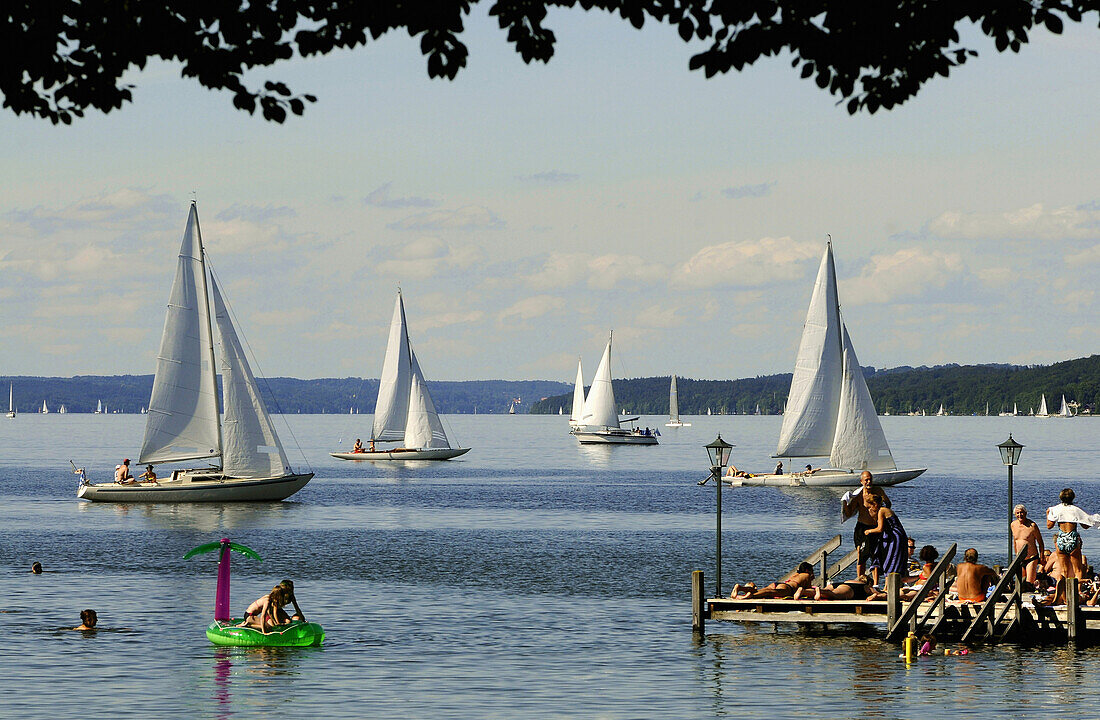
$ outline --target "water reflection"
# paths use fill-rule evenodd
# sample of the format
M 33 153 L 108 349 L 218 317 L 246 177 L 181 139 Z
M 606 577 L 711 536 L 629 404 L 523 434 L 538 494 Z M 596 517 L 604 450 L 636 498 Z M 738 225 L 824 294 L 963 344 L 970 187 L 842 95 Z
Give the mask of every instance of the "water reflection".
M 281 527 L 300 504 L 291 501 L 264 503 L 106 503 L 78 502 L 78 511 L 94 517 L 98 514 L 120 517 L 132 516 L 141 518 L 152 526 L 164 529 L 182 529 L 212 532 L 237 528 Z
M 216 709 L 215 716 L 220 719 L 230 718 L 238 711 L 246 707 L 251 709 L 259 702 L 269 702 L 274 704 L 293 695 L 294 691 L 292 680 L 300 675 L 303 658 L 319 652 L 321 648 L 250 647 L 219 647 L 213 647 L 212 660 L 213 698 Z M 279 689 L 278 698 L 256 698 L 255 693 L 272 680 L 277 681 Z

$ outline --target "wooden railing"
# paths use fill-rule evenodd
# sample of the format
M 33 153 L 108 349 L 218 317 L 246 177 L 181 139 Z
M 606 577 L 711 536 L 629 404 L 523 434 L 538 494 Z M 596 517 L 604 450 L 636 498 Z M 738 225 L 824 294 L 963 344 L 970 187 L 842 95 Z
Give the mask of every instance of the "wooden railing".
M 895 572 L 887 576 L 888 629 L 887 640 L 898 641 L 910 631 L 920 636 L 923 632 L 935 609 L 940 608 L 939 618 L 943 619 L 943 607 L 948 594 L 947 574 L 952 560 L 957 552 L 957 542 L 944 553 L 923 585 L 905 609 L 901 611 L 900 591 L 901 587 L 901 576 Z M 922 617 L 918 618 L 922 604 L 938 586 L 939 595 Z
M 838 534 L 819 547 L 807 556 L 799 563 L 804 562 L 814 565 L 821 565 L 818 573 L 817 584 L 824 586 L 829 580 L 851 564 L 854 560 L 856 551 L 852 551 L 847 554 L 839 561 L 830 566 L 828 562 L 829 554 L 836 550 L 841 544 L 841 535 Z M 796 567 L 783 577 L 788 577 L 798 571 Z

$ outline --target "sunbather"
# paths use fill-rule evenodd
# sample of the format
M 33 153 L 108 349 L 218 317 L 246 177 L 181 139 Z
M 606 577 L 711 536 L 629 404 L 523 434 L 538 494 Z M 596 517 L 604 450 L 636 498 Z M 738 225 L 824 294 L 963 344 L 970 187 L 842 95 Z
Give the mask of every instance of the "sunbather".
M 809 587 L 814 577 L 814 568 L 809 562 L 802 562 L 795 571 L 783 581 L 771 583 L 763 588 L 756 588 L 755 583 L 738 584 L 733 587 L 730 597 L 734 599 L 764 599 L 791 598 L 799 588 Z

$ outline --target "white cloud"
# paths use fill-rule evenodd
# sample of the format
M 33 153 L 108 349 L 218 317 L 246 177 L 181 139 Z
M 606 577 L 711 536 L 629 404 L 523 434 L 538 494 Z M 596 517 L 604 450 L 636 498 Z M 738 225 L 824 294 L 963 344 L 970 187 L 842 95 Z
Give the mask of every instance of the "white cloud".
M 734 287 L 759 286 L 780 282 L 799 282 L 805 277 L 808 266 L 807 261 L 819 257 L 823 249 L 818 242 L 800 242 L 788 237 L 775 238 L 766 237 L 758 240 L 746 241 L 733 241 L 705 247 L 676 269 L 673 275 L 673 283 L 682 287 L 708 288 L 718 286 L 730 286 Z
M 946 239 L 981 240 L 991 239 L 998 240 L 1010 239 L 1033 240 L 1094 239 L 1100 237 L 1100 210 L 1089 206 L 1046 208 L 1040 202 L 1031 206 L 1001 213 L 960 212 L 956 211 L 945 212 L 931 222 L 928 228 L 932 233 Z
M 844 282 L 841 297 L 842 303 L 854 305 L 891 302 L 900 298 L 918 296 L 933 288 L 942 288 L 959 281 L 964 271 L 964 264 L 958 254 L 915 247 L 901 249 L 893 253 L 872 256 L 857 279 Z
M 374 269 L 379 275 L 388 276 L 398 280 L 405 279 L 426 279 L 457 268 L 465 268 L 479 261 L 482 256 L 480 247 L 468 244 L 454 245 L 447 243 L 436 237 L 425 236 L 408 243 L 379 249 L 379 255 L 387 259 L 376 264 Z
M 392 183 L 385 183 L 364 197 L 362 201 L 364 205 L 386 208 L 429 207 L 435 207 L 439 205 L 439 201 L 418 196 L 407 196 L 395 197 L 391 195 Z
M 542 294 L 522 299 L 500 312 L 498 318 L 503 323 L 514 321 L 525 321 L 539 317 L 562 310 L 565 306 L 565 300 L 560 297 Z
M 389 229 L 400 230 L 427 231 L 497 229 L 504 227 L 504 221 L 492 211 L 482 206 L 469 205 L 453 210 L 440 210 L 418 213 L 388 225 Z
M 524 284 L 537 289 L 563 289 L 583 283 L 593 289 L 607 290 L 619 286 L 647 284 L 664 281 L 668 275 L 668 270 L 662 265 L 648 261 L 636 255 L 608 254 L 595 257 L 582 253 L 556 253 L 549 255 L 541 269 L 525 278 Z

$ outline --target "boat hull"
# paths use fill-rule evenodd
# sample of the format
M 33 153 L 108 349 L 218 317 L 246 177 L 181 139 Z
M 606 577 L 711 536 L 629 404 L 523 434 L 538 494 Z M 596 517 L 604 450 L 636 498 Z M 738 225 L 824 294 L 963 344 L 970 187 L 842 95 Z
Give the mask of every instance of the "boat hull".
M 691 427 L 691 423 L 685 423 L 678 421 L 671 421 L 673 422 L 666 423 L 665 427 L 677 428 L 678 427 Z
M 615 444 L 638 445 L 658 445 L 658 437 L 651 435 L 647 436 L 626 432 L 617 433 L 613 432 L 584 432 L 578 431 L 573 433 L 581 444 Z
M 748 478 L 724 478 L 727 482 L 735 486 L 756 487 L 760 486 L 779 487 L 859 487 L 860 472 L 827 469 L 808 475 L 797 473 L 778 475 L 770 474 L 758 475 Z M 879 486 L 893 486 L 913 479 L 924 473 L 927 469 L 911 469 L 905 470 L 874 472 L 874 485 Z
M 124 485 L 116 483 L 84 484 L 78 490 L 78 498 L 94 502 L 113 502 L 132 503 L 137 502 L 160 503 L 183 502 L 234 502 L 281 501 L 302 489 L 313 477 L 314 473 L 296 474 L 276 478 L 242 479 L 226 478 L 206 472 L 177 471 L 171 479 L 151 484 Z
M 329 453 L 332 457 L 345 460 L 360 461 L 397 460 L 401 461 L 414 460 L 446 460 L 466 454 L 471 448 L 428 448 L 430 449 L 369 451 L 360 453 Z
M 206 629 L 207 638 L 214 644 L 220 646 L 255 647 L 298 647 L 321 646 L 325 635 L 321 626 L 316 623 L 295 621 L 287 625 L 273 628 L 266 634 L 257 629 L 237 626 L 240 620 L 231 620 L 227 622 L 214 621 Z

